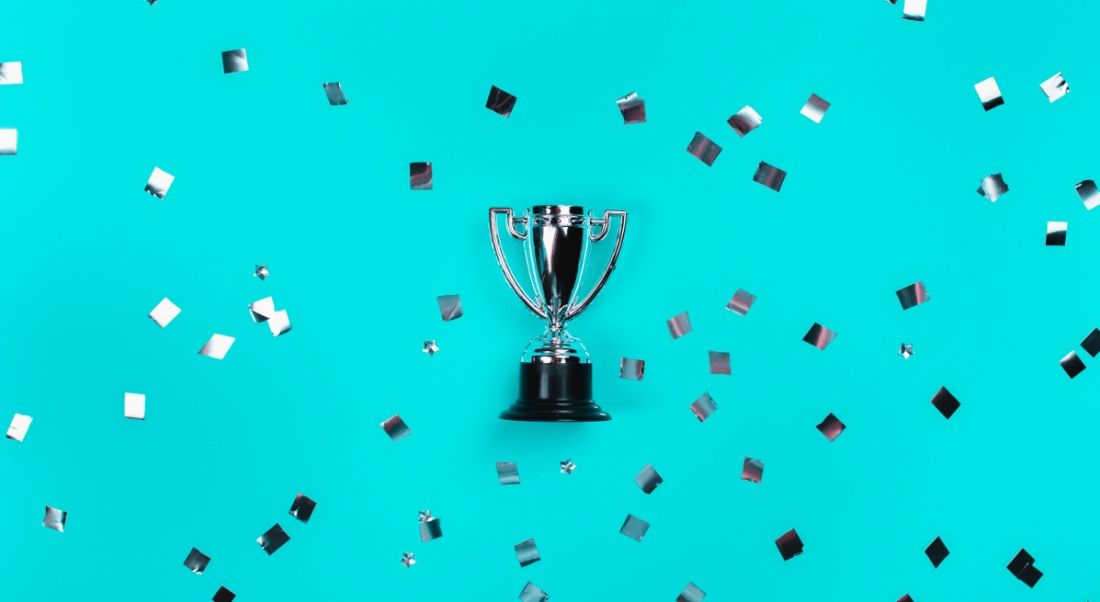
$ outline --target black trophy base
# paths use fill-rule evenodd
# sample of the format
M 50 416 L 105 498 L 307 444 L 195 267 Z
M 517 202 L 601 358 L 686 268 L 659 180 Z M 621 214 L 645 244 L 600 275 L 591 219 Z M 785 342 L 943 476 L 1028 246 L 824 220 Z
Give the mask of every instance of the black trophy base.
M 612 418 L 592 401 L 592 365 L 587 363 L 520 363 L 520 376 L 519 398 L 509 409 L 500 415 L 501 419 L 517 421 L 570 422 L 606 421 Z

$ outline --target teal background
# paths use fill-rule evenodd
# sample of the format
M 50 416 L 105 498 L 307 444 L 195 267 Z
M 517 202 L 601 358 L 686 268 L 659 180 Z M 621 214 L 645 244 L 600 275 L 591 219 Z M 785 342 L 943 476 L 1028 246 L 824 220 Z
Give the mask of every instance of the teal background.
M 1096 309 L 1097 214 L 1085 212 L 1073 185 L 1097 172 L 1096 4 L 931 0 L 925 23 L 905 22 L 888 2 L 449 3 L 138 1 L 119 2 L 5 2 L 0 21 L 0 61 L 23 60 L 26 85 L 0 87 L 0 127 L 19 128 L 19 155 L 0 158 L 1 421 L 20 411 L 35 417 L 25 442 L 0 441 L 3 598 L 14 600 L 208 600 L 223 583 L 242 600 L 512 600 L 530 580 L 559 600 L 671 600 L 692 580 L 716 601 L 861 600 L 1083 600 L 1100 596 L 1095 436 L 1099 362 L 1070 382 L 1057 362 L 1100 322 Z M 514 396 L 516 357 L 540 327 L 502 280 L 487 239 L 486 208 L 547 202 L 627 209 L 631 222 L 619 267 L 592 308 L 571 326 L 593 355 L 597 399 L 616 419 L 605 425 L 510 424 L 495 418 Z M 295 330 L 276 339 L 248 318 L 247 303 L 269 295 L 290 312 Z M 1046 575 L 1031 591 L 1004 568 L 1022 546 Z M 649 123 L 625 127 L 613 101 L 634 90 L 646 100 Z M 684 151 L 696 129 L 725 147 L 710 169 Z M 740 140 L 724 121 L 747 103 L 763 115 L 762 127 Z M 779 194 L 750 180 L 760 159 L 790 172 Z M 972 85 L 993 74 L 1007 105 L 984 113 Z M 519 97 L 509 120 L 482 108 L 493 83 Z M 982 177 L 1001 171 L 1012 190 L 993 205 L 974 192 Z M 195 354 L 213 331 L 238 337 L 221 363 Z M 921 279 L 933 300 L 903 313 L 893 292 Z M 805 554 L 783 563 L 772 541 L 792 527 L 804 538 Z M 409 191 L 408 162 L 433 161 L 435 190 Z M 429 507 L 443 522 L 444 538 L 421 545 L 416 512 Z M 177 176 L 163 202 L 141 191 L 154 165 Z M 254 540 L 277 521 L 293 539 L 269 558 Z M 220 51 L 247 47 L 251 72 L 223 76 Z M 184 310 L 164 331 L 145 316 L 166 295 Z M 947 386 L 963 404 L 948 422 L 928 402 L 939 386 Z M 839 333 L 824 353 L 799 340 L 815 320 Z M 1037 85 L 1061 70 L 1073 92 L 1052 106 Z M 299 490 L 319 502 L 311 523 L 302 525 L 286 512 Z M 812 91 L 833 104 L 820 126 L 797 113 Z M 627 512 L 653 523 L 642 544 L 617 534 Z M 122 418 L 125 391 L 148 394 L 147 421 Z M 521 570 L 511 546 L 533 536 L 544 560 Z M 465 316 L 444 324 L 434 298 L 461 293 Z M 1043 246 L 1046 220 L 1070 221 L 1066 248 Z M 745 319 L 723 309 L 737 287 L 759 296 Z M 193 576 L 181 563 L 193 545 L 214 558 L 204 576 Z M 65 534 L 40 526 L 46 503 L 70 512 Z M 650 462 L 666 481 L 649 497 L 632 477 Z M 849 426 L 832 444 L 813 428 L 830 411 Z M 413 434 L 393 444 L 378 425 L 397 411 Z M 701 425 L 687 408 L 705 390 L 721 407 Z M 690 310 L 695 332 L 671 341 L 664 321 Z M 621 356 L 646 359 L 644 382 L 618 378 Z M 710 349 L 732 353 L 732 377 L 708 374 Z M 496 461 L 518 461 L 521 486 L 498 486 Z M 745 455 L 766 462 L 759 486 L 738 478 Z M 341 80 L 351 105 L 329 107 L 320 84 Z M 922 552 L 937 535 L 952 553 L 936 570 Z M 265 283 L 250 276 L 256 262 L 272 269 Z M 420 352 L 425 337 L 442 347 L 434 358 Z M 572 477 L 557 472 L 565 457 L 579 465 Z M 916 348 L 908 363 L 896 351 L 903 340 Z M 402 551 L 415 551 L 418 565 L 400 565 Z

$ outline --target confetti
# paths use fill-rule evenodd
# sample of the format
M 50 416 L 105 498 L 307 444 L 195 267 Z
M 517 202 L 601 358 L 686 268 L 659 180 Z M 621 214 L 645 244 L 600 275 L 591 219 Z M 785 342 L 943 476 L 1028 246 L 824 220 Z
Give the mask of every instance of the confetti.
M 1091 210 L 1100 204 L 1100 192 L 1093 180 L 1083 180 L 1074 186 L 1080 198 L 1084 204 L 1087 210 Z M 4 146 L 0 143 L 0 147 Z
M 163 199 L 166 195 L 174 180 L 174 176 L 158 167 L 155 167 L 148 179 L 144 190 L 153 196 L 159 199 Z
M 802 108 L 800 114 L 814 122 L 820 124 L 826 112 L 830 108 L 830 103 L 815 94 L 812 93 Z
M 223 586 L 221 586 L 212 598 L 213 602 L 232 602 L 236 596 L 232 591 Z
M 209 563 L 211 559 L 196 548 L 192 548 L 192 549 L 186 558 L 183 564 L 195 574 L 198 575 L 202 575 Z
M 137 393 L 132 393 L 126 392 L 124 395 L 124 414 L 125 418 L 141 420 L 145 420 L 146 398 L 145 394 Z
M 944 387 L 941 387 L 930 401 L 941 413 L 948 420 L 962 404 Z
M 700 588 L 690 581 L 677 598 L 675 602 L 703 602 L 706 595 Z
M 750 106 L 746 105 L 726 121 L 740 137 L 744 137 L 748 133 L 760 126 L 762 122 L 761 116 Z
M 47 505 L 45 508 L 45 516 L 42 524 L 45 527 L 63 533 L 67 519 L 67 512 L 62 510 L 51 507 Z
M 496 462 L 496 468 L 498 475 L 498 480 L 501 485 L 516 485 L 520 484 L 520 479 L 517 464 L 513 462 Z
M 1068 94 L 1070 91 L 1068 84 L 1060 71 L 1040 84 L 1041 89 L 1048 99 L 1049 103 L 1053 103 Z
M 635 476 L 634 481 L 646 495 L 650 494 L 663 482 L 662 478 L 651 465 L 647 465 Z
M 266 279 L 270 275 L 270 271 L 266 266 L 262 265 L 255 265 L 254 276 L 258 278 L 262 281 Z
M 560 462 L 560 470 L 561 474 L 571 475 L 577 466 L 569 458 Z
M 213 359 L 222 360 L 235 342 L 235 337 L 214 333 L 198 352 L 201 355 L 213 358 Z
M 422 352 L 426 354 L 430 357 L 439 351 L 439 348 L 435 340 L 424 340 L 423 345 Z
M 316 506 L 316 502 L 302 493 L 298 493 L 295 498 L 289 511 L 289 514 L 304 523 L 308 522 Z
M 394 442 L 398 441 L 412 433 L 410 429 L 398 414 L 394 415 L 382 422 L 381 427 L 384 431 Z
M 777 192 L 779 192 L 787 174 L 786 172 L 762 161 L 758 165 L 753 181 L 761 184 Z
M 641 543 L 650 526 L 649 523 L 629 513 L 620 529 L 620 533 Z
M 437 517 L 433 517 L 430 510 L 419 511 L 419 517 L 420 535 L 422 544 L 439 538 L 443 536 L 441 525 L 441 521 Z
M 749 457 L 745 457 L 744 459 L 741 477 L 744 480 L 750 481 L 754 483 L 760 483 L 762 479 L 762 474 L 764 467 L 763 460 L 755 459 Z
M 616 103 L 621 113 L 625 125 L 645 123 L 646 121 L 645 101 L 634 92 L 618 99 Z
M 689 153 L 697 158 L 708 166 L 712 165 L 722 150 L 720 146 L 716 144 L 700 132 L 696 132 L 687 149 Z
M 692 403 L 690 407 L 695 416 L 698 418 L 699 422 L 703 422 L 717 410 L 718 406 L 709 393 L 703 393 L 697 400 Z
M 641 381 L 644 376 L 645 361 L 640 359 L 633 359 L 622 357 L 620 365 L 620 377 L 627 380 Z
M 913 348 L 912 344 L 902 343 L 900 347 L 899 353 L 904 359 L 908 360 L 913 354 Z
M 989 199 L 991 202 L 995 202 L 1001 196 L 1008 192 L 1009 188 L 1000 173 L 996 173 L 983 178 L 977 192 L 982 196 Z
M 742 289 L 738 289 L 727 304 L 726 309 L 743 317 L 746 316 L 756 299 L 756 296 Z
M 950 553 L 940 537 L 936 537 L 928 547 L 926 548 L 925 553 L 931 562 L 934 568 L 937 568 Z
M 415 556 L 413 552 L 402 552 L 401 564 L 408 568 L 416 564 Z
M 162 328 L 166 327 L 169 323 L 177 317 L 182 310 L 169 299 L 165 297 L 157 304 L 149 314 L 149 318 L 151 319 Z
M 845 430 L 846 426 L 834 414 L 830 413 L 823 420 L 816 428 L 830 441 L 833 441 Z
M 899 598 L 897 602 L 913 602 L 913 600 L 909 594 L 906 594 Z
M 15 413 L 7 431 L 6 437 L 19 442 L 23 442 L 33 418 L 31 416 L 18 413 Z
M 1092 357 L 1095 357 L 1100 351 L 1100 329 L 1093 329 L 1079 345 Z
M 903 6 L 903 11 L 902 18 L 907 20 L 918 21 L 924 21 L 925 17 L 927 0 L 905 0 Z
M 730 358 L 729 352 L 709 351 L 709 366 L 711 374 L 727 375 L 731 375 Z
M 342 106 L 348 104 L 348 100 L 345 95 L 340 82 L 331 82 L 329 83 L 324 83 L 323 88 L 330 106 Z
M 410 165 L 410 190 L 432 190 L 433 184 L 432 162 L 412 162 Z
M 1071 380 L 1083 371 L 1086 367 L 1082 360 L 1077 355 L 1075 351 L 1071 351 L 1061 359 L 1059 363 Z
M 460 297 L 459 295 L 443 295 L 436 298 L 443 321 L 451 321 L 460 318 L 463 314 Z
M 551 599 L 549 595 L 537 586 L 530 582 L 528 582 L 519 594 L 519 599 L 523 602 L 547 602 Z
M 277 337 L 290 331 L 292 327 L 287 310 L 277 310 L 267 322 L 268 327 L 273 337 Z
M 1004 101 L 996 81 L 994 77 L 990 77 L 974 85 L 974 87 L 985 111 L 988 111 L 996 107 L 1004 104 Z
M 1034 559 L 1025 549 L 1021 548 L 1019 552 L 1007 566 L 1008 570 L 1018 579 L 1033 589 L 1043 574 L 1033 565 Z
M 291 539 L 277 522 L 276 524 L 259 537 L 257 538 L 257 542 L 264 551 L 270 556 Z
M 4 62 L 0 63 L 0 85 L 14 85 L 23 84 L 23 71 L 21 62 L 16 61 L 12 62 Z
M 495 86 L 492 86 L 485 106 L 491 110 L 506 118 L 510 116 L 516 102 L 516 97 Z
M 518 562 L 522 568 L 539 561 L 541 558 L 536 546 L 534 539 L 529 539 L 515 545 L 514 547 Z
M 784 561 L 788 560 L 801 554 L 804 546 L 795 529 L 792 529 L 779 537 L 775 542 L 780 553 Z
M 675 316 L 667 321 L 668 328 L 671 335 L 674 340 L 679 338 L 692 331 L 692 326 L 690 320 L 689 313 L 685 311 Z
M 1068 226 L 1068 222 L 1060 221 L 1047 221 L 1046 236 L 1045 242 L 1046 246 L 1065 246 L 1066 242 Z
M 273 317 L 275 313 L 275 305 L 272 297 L 266 297 L 250 304 L 248 308 L 254 323 L 260 323 L 265 322 Z
M 242 48 L 240 49 L 224 51 L 222 53 L 223 70 L 224 74 L 230 74 L 240 72 L 247 72 L 249 68 L 246 49 Z
M 17 155 L 18 137 L 18 129 L 10 129 L 0 128 L 0 155 Z
M 918 281 L 897 291 L 896 294 L 901 304 L 903 311 L 924 303 L 930 300 L 924 285 L 922 282 Z
M 815 322 L 803 338 L 803 341 L 824 351 L 828 345 L 836 338 L 836 333 L 820 324 Z

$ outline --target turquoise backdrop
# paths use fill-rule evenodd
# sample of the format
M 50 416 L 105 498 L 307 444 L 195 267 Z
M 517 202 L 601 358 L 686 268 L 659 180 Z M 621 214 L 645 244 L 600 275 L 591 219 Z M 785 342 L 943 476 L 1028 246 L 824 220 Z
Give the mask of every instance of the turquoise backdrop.
M 1077 345 L 1100 321 L 1097 305 L 1100 226 L 1074 193 L 1077 181 L 1100 177 L 1095 2 L 930 1 L 926 22 L 905 21 L 889 2 L 743 1 L 593 3 L 285 1 L 129 0 L 122 2 L 4 2 L 0 10 L 0 61 L 23 61 L 25 85 L 0 87 L 0 127 L 19 128 L 19 154 L 0 158 L 0 316 L 0 422 L 18 411 L 35 417 L 25 441 L 0 440 L 0 555 L 5 600 L 203 601 L 225 584 L 240 600 L 514 600 L 529 580 L 561 601 L 671 601 L 692 580 L 714 601 L 827 601 L 1082 600 L 1100 597 L 1096 460 L 1100 365 Z M 571 326 L 594 356 L 596 398 L 615 418 L 605 425 L 514 424 L 495 417 L 514 397 L 518 353 L 541 326 L 508 289 L 495 263 L 486 229 L 487 208 L 565 202 L 629 210 L 631 223 L 618 269 L 592 308 Z M 295 329 L 278 339 L 249 319 L 247 304 L 270 295 L 290 313 Z M 1022 546 L 1046 575 L 1032 591 L 1004 568 Z M 634 90 L 647 101 L 648 123 L 624 127 L 614 100 Z M 684 151 L 697 129 L 725 147 L 710 169 Z M 724 121 L 747 103 L 763 115 L 763 126 L 741 139 Z M 761 159 L 790 172 L 779 194 L 751 181 Z M 1007 104 L 984 112 L 972 85 L 995 75 Z M 195 353 L 214 331 L 238 337 L 224 362 Z M 519 97 L 508 120 L 483 108 L 491 84 Z M 421 544 L 416 511 L 429 508 L 443 521 L 444 538 Z M 254 539 L 278 521 L 293 539 L 269 558 Z M 1001 172 L 1011 190 L 994 204 L 974 193 L 982 177 Z M 155 165 L 177 176 L 164 201 L 141 190 Z M 435 190 L 409 191 L 410 161 L 433 162 Z M 894 291 L 920 280 L 932 301 L 903 312 Z M 145 316 L 166 295 L 183 310 L 163 331 Z M 806 552 L 784 563 L 772 542 L 794 527 Z M 246 47 L 251 71 L 224 76 L 220 52 Z M 814 321 L 839 333 L 825 352 L 800 341 Z M 617 533 L 628 512 L 653 524 L 642 544 Z M 405 417 L 413 434 L 394 444 L 378 427 L 393 412 Z M 798 113 L 811 92 L 833 104 L 819 126 Z M 1063 72 L 1073 93 L 1050 105 L 1038 85 Z M 963 403 L 947 421 L 928 402 L 943 385 Z M 126 391 L 149 396 L 145 422 L 122 417 Z M 435 297 L 460 293 L 466 315 L 442 322 Z M 1069 221 L 1067 247 L 1044 247 L 1046 220 Z M 298 491 L 319 502 L 308 525 L 287 515 Z M 543 560 L 520 569 L 512 546 L 534 537 Z M 724 309 L 738 287 L 759 297 L 746 318 Z M 1075 347 L 1090 369 L 1070 381 L 1057 361 Z M 706 390 L 720 406 L 702 425 L 687 406 Z M 831 411 L 849 427 L 831 444 L 814 427 Z M 643 382 L 618 378 L 622 356 L 647 360 Z M 731 352 L 732 376 L 709 375 L 707 351 Z M 649 497 L 632 480 L 648 463 L 665 479 Z M 214 559 L 201 577 L 181 566 L 193 545 Z M 64 534 L 41 527 L 46 504 L 69 512 Z M 664 322 L 689 310 L 695 331 L 673 341 Z M 517 461 L 522 484 L 498 486 L 496 461 Z M 739 479 L 745 455 L 765 461 L 762 484 Z M 938 535 L 952 552 L 935 570 L 922 551 Z M 321 83 L 340 80 L 351 104 L 329 107 Z M 272 270 L 263 283 L 250 274 L 258 262 Z M 439 354 L 421 354 L 423 339 L 437 339 Z M 578 464 L 571 477 L 557 470 L 566 457 Z M 897 354 L 902 341 L 915 346 L 908 362 Z

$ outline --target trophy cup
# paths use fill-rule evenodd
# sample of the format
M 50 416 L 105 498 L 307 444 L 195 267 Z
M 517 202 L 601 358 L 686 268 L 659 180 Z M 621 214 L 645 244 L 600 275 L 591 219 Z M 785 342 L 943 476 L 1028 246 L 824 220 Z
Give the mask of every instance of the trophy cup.
M 499 417 L 507 420 L 561 422 L 611 420 L 592 400 L 592 367 L 589 354 L 581 341 L 567 332 L 566 324 L 589 306 L 606 282 L 616 263 L 625 233 L 627 215 L 625 211 L 605 211 L 600 219 L 579 206 L 542 205 L 529 208 L 522 217 L 515 216 L 512 208 L 490 208 L 490 237 L 499 264 L 507 282 L 528 308 L 546 322 L 546 330 L 531 340 L 521 357 L 518 400 Z M 586 268 L 591 244 L 603 240 L 610 230 L 612 216 L 621 220 L 609 262 L 589 293 L 580 298 L 579 287 Z M 534 289 L 533 299 L 519 284 L 509 265 L 502 247 L 498 228 L 500 216 L 504 216 L 509 236 L 523 243 L 527 271 Z

